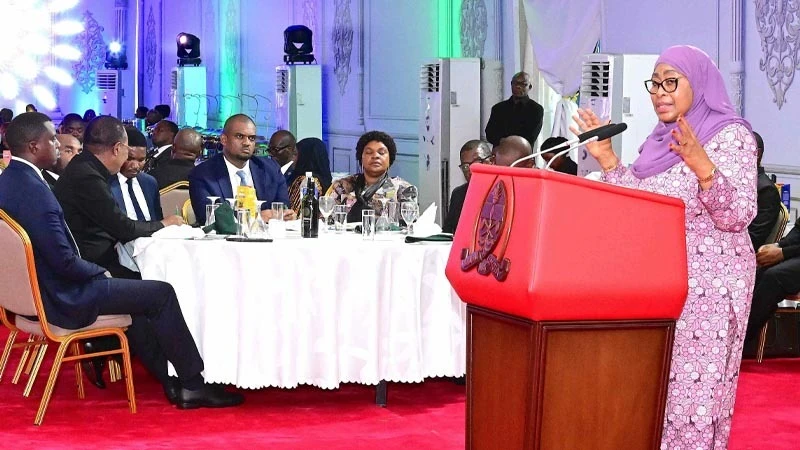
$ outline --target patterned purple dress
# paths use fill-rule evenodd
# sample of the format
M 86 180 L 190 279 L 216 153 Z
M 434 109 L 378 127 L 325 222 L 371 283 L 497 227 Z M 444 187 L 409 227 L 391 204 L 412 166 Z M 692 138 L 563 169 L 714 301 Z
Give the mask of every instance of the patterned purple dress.
M 680 198 L 686 203 L 686 228 L 688 263 L 688 298 L 676 328 L 661 449 L 666 450 L 726 449 L 730 433 L 743 344 L 751 301 L 756 269 L 754 252 L 746 229 L 756 213 L 756 149 L 752 135 L 744 126 L 736 124 L 725 127 L 703 147 L 717 168 L 712 188 L 701 192 L 695 175 L 682 161 L 661 174 L 640 180 L 622 166 L 605 174 L 603 178 L 606 182 Z

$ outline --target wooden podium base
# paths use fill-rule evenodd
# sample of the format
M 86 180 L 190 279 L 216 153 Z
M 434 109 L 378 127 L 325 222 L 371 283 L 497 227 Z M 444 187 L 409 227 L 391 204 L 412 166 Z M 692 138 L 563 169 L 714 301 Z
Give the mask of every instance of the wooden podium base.
M 467 427 L 466 448 L 478 450 L 497 449 L 589 450 L 594 449 L 620 450 L 658 449 L 661 438 L 675 321 L 646 321 L 536 322 L 476 307 L 468 306 L 467 403 Z

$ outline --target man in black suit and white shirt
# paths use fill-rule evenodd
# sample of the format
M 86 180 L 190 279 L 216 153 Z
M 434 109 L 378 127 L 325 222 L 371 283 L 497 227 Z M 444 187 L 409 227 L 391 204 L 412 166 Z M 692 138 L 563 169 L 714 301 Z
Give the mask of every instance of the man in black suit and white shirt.
M 487 140 L 494 146 L 499 145 L 501 139 L 510 136 L 520 136 L 526 139 L 530 144 L 534 144 L 542 128 L 544 111 L 542 106 L 530 98 L 528 94 L 532 86 L 529 75 L 524 72 L 518 72 L 512 79 L 512 97 L 497 104 L 492 107 L 490 118 L 485 129 Z
M 153 129 L 152 138 L 152 142 L 155 149 L 147 156 L 144 168 L 145 173 L 151 173 L 158 165 L 170 160 L 172 151 L 172 147 L 174 139 L 179 130 L 177 124 L 168 120 L 160 120 Z
M 150 173 L 157 181 L 158 185 L 158 189 L 162 189 L 175 183 L 181 181 L 188 181 L 188 175 L 194 168 L 196 162 L 202 151 L 203 142 L 202 137 L 198 132 L 190 128 L 183 128 L 175 137 L 172 149 L 172 159 L 160 164 Z
M 129 277 L 131 271 L 120 265 L 115 247 L 118 242 L 124 243 L 140 237 L 147 237 L 165 226 L 183 224 L 182 218 L 176 215 L 160 220 L 143 221 L 131 220 L 119 207 L 112 194 L 109 179 L 117 174 L 129 155 L 128 137 L 121 122 L 110 116 L 100 116 L 90 122 L 85 131 L 84 151 L 71 161 L 53 191 L 63 209 L 66 220 L 74 235 L 83 258 L 107 269 L 115 277 Z

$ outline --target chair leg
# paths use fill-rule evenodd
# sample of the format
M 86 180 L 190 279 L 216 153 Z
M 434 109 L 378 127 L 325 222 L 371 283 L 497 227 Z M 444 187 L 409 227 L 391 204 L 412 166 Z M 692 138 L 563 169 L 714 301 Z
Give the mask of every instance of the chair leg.
M 64 355 L 68 347 L 68 344 L 62 343 L 59 347 L 46 385 L 44 391 L 42 398 L 34 423 L 36 425 L 41 425 L 54 388 Z
M 757 352 L 757 362 L 762 363 L 767 332 L 768 326 L 768 322 L 763 325 L 760 334 Z
M 40 344 L 35 360 L 34 364 L 23 394 L 24 398 L 29 396 L 36 378 L 38 374 L 39 369 L 43 360 L 48 347 L 48 343 L 47 342 Z
M 19 363 L 12 379 L 12 384 L 18 384 L 19 379 L 25 366 L 32 347 L 35 340 L 35 336 L 29 335 Z
M 85 393 L 83 381 L 83 376 L 82 371 L 81 360 L 76 360 L 75 365 L 76 386 L 78 391 L 78 396 L 81 400 L 85 398 Z M 79 342 L 74 342 L 72 346 L 73 348 L 73 355 L 77 356 L 81 355 L 81 346 Z
M 1 357 L 0 358 L 0 381 L 1 381 L 6 367 L 9 359 L 11 350 L 18 332 L 17 330 L 11 330 L 9 334 Z
M 25 375 L 31 376 L 30 375 L 36 360 L 38 356 L 38 353 L 40 349 L 40 345 L 38 343 L 35 345 L 33 345 L 28 361 L 24 371 Z
M 124 371 L 124 376 L 126 383 L 126 387 L 129 405 L 129 409 L 132 414 L 137 412 L 134 387 L 133 381 L 129 347 L 127 339 L 123 332 L 117 333 L 122 351 Z

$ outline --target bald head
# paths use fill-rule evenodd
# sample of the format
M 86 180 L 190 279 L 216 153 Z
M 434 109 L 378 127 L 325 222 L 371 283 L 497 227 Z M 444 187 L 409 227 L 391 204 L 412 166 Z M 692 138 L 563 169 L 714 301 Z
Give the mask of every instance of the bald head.
M 495 164 L 499 166 L 509 166 L 518 159 L 532 154 L 532 148 L 530 144 L 525 138 L 518 136 L 509 136 L 502 139 L 499 144 L 494 150 Z M 517 165 L 517 167 L 533 167 L 533 160 L 527 160 Z
M 71 134 L 58 134 L 56 137 L 60 144 L 60 152 L 59 157 L 53 170 L 58 174 L 61 174 L 71 159 L 82 151 L 82 144 L 76 137 Z
M 179 160 L 194 161 L 201 155 L 203 143 L 202 136 L 198 132 L 190 128 L 186 128 L 181 130 L 176 134 L 173 142 L 172 159 Z
M 296 140 L 294 135 L 289 130 L 278 130 L 270 137 L 268 149 L 270 155 L 278 164 L 282 166 L 297 159 Z

